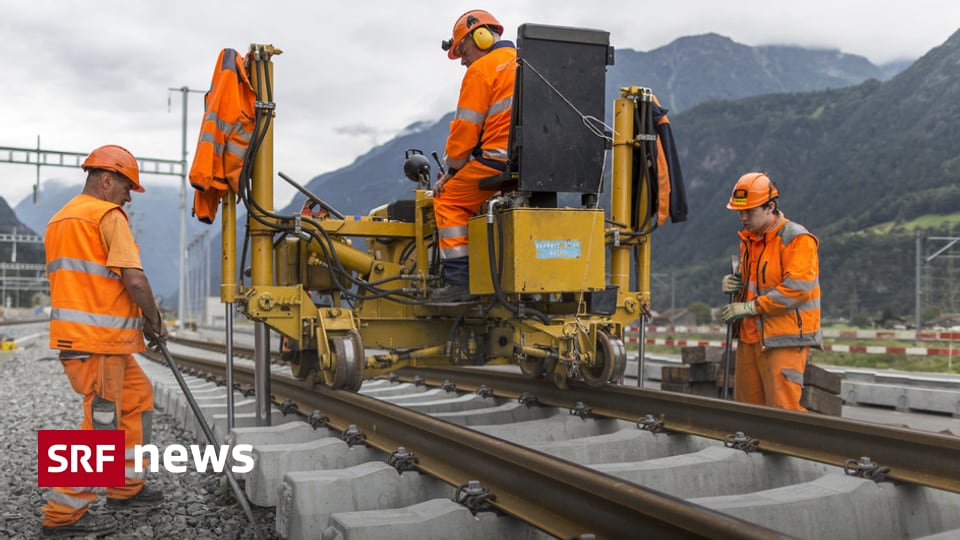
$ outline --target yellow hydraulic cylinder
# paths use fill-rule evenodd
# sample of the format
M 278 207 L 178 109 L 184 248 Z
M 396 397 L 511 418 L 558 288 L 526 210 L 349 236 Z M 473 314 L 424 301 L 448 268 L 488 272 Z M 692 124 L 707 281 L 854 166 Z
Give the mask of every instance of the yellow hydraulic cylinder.
M 635 142 L 633 138 L 634 126 L 634 117 L 636 105 L 634 100 L 621 97 L 614 102 L 614 133 L 611 196 L 611 217 L 615 231 L 621 233 L 630 232 L 631 208 L 633 196 L 631 182 L 633 157 L 635 149 Z M 610 285 L 618 286 L 621 291 L 629 291 L 630 279 L 630 243 L 616 236 L 611 250 L 610 269 Z
M 264 213 L 273 213 L 273 123 L 271 118 L 262 132 L 253 134 L 254 140 L 262 135 L 262 141 L 254 158 L 251 194 L 253 204 L 249 209 L 248 228 L 251 239 L 251 283 L 253 287 L 273 285 L 273 259 L 272 242 L 273 230 L 259 220 L 271 221 Z M 271 57 L 282 52 L 271 45 L 252 44 L 248 58 L 252 59 L 250 70 L 250 80 L 258 96 L 258 105 L 264 115 L 275 116 L 271 103 L 267 103 L 268 97 L 273 95 L 273 65 Z
M 234 301 L 237 293 L 236 272 L 236 196 L 230 188 L 224 195 L 222 199 L 221 225 L 222 233 L 221 289 L 220 296 L 223 303 L 228 304 Z

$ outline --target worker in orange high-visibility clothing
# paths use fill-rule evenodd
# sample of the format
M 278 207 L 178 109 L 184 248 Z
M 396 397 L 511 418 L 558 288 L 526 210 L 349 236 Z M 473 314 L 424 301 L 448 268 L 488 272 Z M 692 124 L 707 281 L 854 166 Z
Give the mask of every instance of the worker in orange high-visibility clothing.
M 820 325 L 820 298 L 818 240 L 800 224 L 787 220 L 778 207 L 779 191 L 767 174 L 762 172 L 751 172 L 742 176 L 734 187 L 726 208 L 737 211 L 742 228 L 740 232 L 740 273 L 726 275 L 722 281 L 722 292 L 737 295 L 737 301 L 723 306 L 719 315 L 727 325 L 739 320 L 739 339 L 736 353 L 734 397 L 738 401 L 800 411 L 806 410 L 800 403 L 803 386 L 803 377 L 810 347 L 822 349 L 822 338 Z
M 504 28 L 491 14 L 482 10 L 471 10 L 460 16 L 454 24 L 452 39 L 442 42 L 450 60 L 459 58 L 467 69 L 462 80 L 456 112 L 445 147 L 446 170 L 434 185 L 434 211 L 438 229 L 440 254 L 445 285 L 432 293 L 433 302 L 461 302 L 469 299 L 469 277 L 467 225 L 469 219 L 495 191 L 481 190 L 478 184 L 481 180 L 501 175 L 506 169 L 506 164 L 516 68 L 516 48 L 512 42 L 500 39 Z
M 163 492 L 146 486 L 143 473 L 134 472 L 133 450 L 136 445 L 149 443 L 153 408 L 153 386 L 131 354 L 145 351 L 144 336 L 152 342 L 164 341 L 168 334 L 145 272 L 122 205 L 131 201 L 130 191 L 145 192 L 140 182 L 137 161 L 129 151 L 115 144 L 96 148 L 81 165 L 88 175 L 82 192 L 72 199 L 51 218 L 44 237 L 47 269 L 51 293 L 50 348 L 59 350 L 59 359 L 73 389 L 83 396 L 84 419 L 80 429 L 124 430 L 125 436 L 125 486 L 106 489 L 107 507 L 149 506 L 163 502 Z M 108 516 L 94 516 L 86 511 L 99 489 L 94 487 L 57 487 L 51 491 L 42 510 L 44 515 L 42 532 L 48 536 L 98 533 L 111 530 L 117 524 Z

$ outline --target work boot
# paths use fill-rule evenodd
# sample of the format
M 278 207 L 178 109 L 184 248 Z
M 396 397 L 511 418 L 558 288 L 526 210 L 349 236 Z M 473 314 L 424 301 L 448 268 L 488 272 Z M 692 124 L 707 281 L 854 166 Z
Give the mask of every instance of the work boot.
M 129 498 L 123 499 L 107 498 L 107 506 L 117 508 L 127 508 L 153 506 L 162 503 L 164 496 L 162 492 L 158 489 L 146 485 L 134 496 Z
M 431 297 L 431 303 L 461 303 L 470 301 L 475 298 L 470 294 L 469 287 L 465 285 L 450 284 L 433 290 Z
M 42 526 L 42 536 L 47 537 L 102 535 L 108 533 L 116 529 L 117 523 L 115 519 L 108 515 L 94 515 L 88 511 L 83 514 L 79 520 L 71 524 L 62 526 Z

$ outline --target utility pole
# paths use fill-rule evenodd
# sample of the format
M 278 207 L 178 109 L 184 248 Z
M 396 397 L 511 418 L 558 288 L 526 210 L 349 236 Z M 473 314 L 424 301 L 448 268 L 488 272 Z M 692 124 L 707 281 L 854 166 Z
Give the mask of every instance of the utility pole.
M 182 95 L 182 161 L 180 203 L 179 263 L 178 298 L 178 318 L 180 322 L 179 328 L 183 328 L 185 321 L 184 317 L 186 270 L 186 248 L 187 178 L 188 174 L 187 163 L 187 135 L 188 101 L 189 92 L 204 93 L 203 91 L 193 90 L 186 86 L 178 88 L 168 88 L 169 91 L 179 91 Z M 169 106 L 169 93 L 168 95 L 168 108 Z
M 928 263 L 949 250 L 960 241 L 960 237 L 927 237 L 927 240 L 946 242 L 946 245 L 925 258 L 922 258 L 922 239 L 918 232 L 916 239 L 916 328 L 918 333 L 921 329 L 922 318 L 921 311 L 921 274 L 922 262 Z

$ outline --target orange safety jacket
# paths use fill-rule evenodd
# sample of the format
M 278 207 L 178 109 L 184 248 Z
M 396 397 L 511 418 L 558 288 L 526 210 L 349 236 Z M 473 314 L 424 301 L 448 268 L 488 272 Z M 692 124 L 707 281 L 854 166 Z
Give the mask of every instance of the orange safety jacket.
M 232 49 L 225 49 L 220 52 L 211 82 L 211 88 L 205 95 L 205 111 L 194 159 L 189 173 L 190 183 L 195 189 L 193 213 L 201 222 L 210 223 L 214 221 L 220 200 L 227 189 L 239 192 L 239 179 L 247 150 L 254 132 L 256 94 L 249 80 L 244 64 L 244 57 Z
M 764 348 L 811 346 L 822 350 L 822 337 L 820 325 L 820 300 L 818 240 L 801 225 L 788 220 L 779 211 L 777 221 L 761 234 L 740 231 L 741 272 L 746 285 L 740 301 L 754 301 L 759 316 L 742 319 L 739 338 L 746 343 L 760 342 Z
M 499 41 L 486 53 L 468 67 L 462 81 L 457 109 L 446 144 L 444 159 L 451 177 L 444 186 L 444 191 L 434 196 L 434 210 L 438 228 L 440 257 L 445 260 L 468 257 L 467 223 L 469 219 L 495 191 L 480 190 L 479 182 L 506 170 L 516 67 L 516 49 L 512 41 Z
M 100 221 L 107 212 L 115 209 L 124 210 L 119 205 L 80 193 L 51 218 L 44 237 L 47 271 L 51 293 L 50 348 L 65 351 L 78 351 L 107 354 L 130 354 L 144 351 L 141 310 L 127 291 L 121 277 L 107 267 L 107 252 L 100 237 Z
M 686 220 L 688 210 L 683 177 L 669 119 L 667 115 L 667 110 L 661 106 L 656 96 L 651 94 L 653 105 L 652 110 L 656 133 L 656 143 L 657 177 L 653 196 L 655 200 L 656 222 L 657 226 L 663 225 L 669 216 L 672 222 L 681 222 Z
M 462 81 L 456 113 L 450 125 L 450 133 L 446 142 L 445 157 L 448 173 L 452 176 L 470 160 L 475 159 L 488 166 L 500 171 L 505 170 L 505 163 L 508 157 L 508 147 L 513 99 L 517 52 L 512 42 L 504 40 L 498 42 L 485 54 L 468 67 Z

